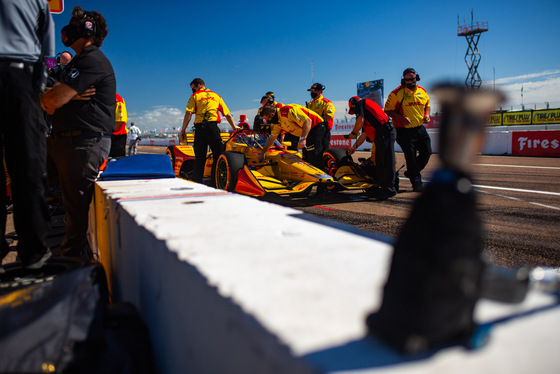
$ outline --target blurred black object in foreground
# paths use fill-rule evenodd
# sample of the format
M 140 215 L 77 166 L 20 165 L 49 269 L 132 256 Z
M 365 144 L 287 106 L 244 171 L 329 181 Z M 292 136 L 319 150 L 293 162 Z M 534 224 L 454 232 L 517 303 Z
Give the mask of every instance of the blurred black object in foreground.
M 472 186 L 472 179 L 468 173 L 472 158 L 481 146 L 488 114 L 494 106 L 503 100 L 503 94 L 487 91 L 468 91 L 462 86 L 445 84 L 434 87 L 432 91 L 442 106 L 443 115 L 440 131 L 440 157 L 444 166 L 435 173 L 425 190 L 415 203 L 409 217 L 403 226 L 396 242 L 389 275 L 384 291 L 381 308 L 366 319 L 370 333 L 405 353 L 414 353 L 435 347 L 453 344 L 469 344 L 477 327 L 473 319 L 474 307 L 480 296 L 481 282 L 484 266 L 481 256 L 482 248 L 482 225 L 477 213 L 476 198 Z

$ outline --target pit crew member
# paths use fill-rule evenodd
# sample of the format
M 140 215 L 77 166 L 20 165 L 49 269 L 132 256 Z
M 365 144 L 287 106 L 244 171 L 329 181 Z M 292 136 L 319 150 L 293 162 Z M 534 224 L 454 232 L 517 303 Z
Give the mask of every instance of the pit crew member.
M 373 176 L 379 186 L 376 186 L 367 190 L 368 195 L 378 200 L 385 200 L 397 194 L 394 184 L 396 172 L 395 165 L 394 145 L 396 133 L 388 117 L 380 106 L 370 99 L 363 99 L 357 96 L 355 96 L 349 99 L 349 109 L 348 114 L 356 114 L 356 120 L 352 131 L 348 138 L 352 139 L 356 138 L 360 130 L 364 130 L 358 138 L 356 142 L 349 150 L 349 154 L 353 154 L 357 148 L 368 138 L 373 143 L 371 159 L 375 166 Z
M 271 135 L 265 144 L 259 157 L 259 161 L 263 161 L 266 153 L 280 134 L 282 130 L 295 136 L 299 137 L 298 149 L 302 149 L 303 159 L 318 168 L 322 168 L 323 140 L 327 124 L 321 116 L 309 109 L 297 104 L 289 104 L 278 109 L 271 106 L 267 106 L 263 108 L 262 115 L 267 122 L 272 124 Z
M 422 191 L 423 186 L 421 172 L 427 164 L 432 153 L 431 142 L 429 135 L 424 125 L 430 121 L 430 99 L 425 89 L 415 83 L 421 79 L 413 68 L 408 68 L 403 71 L 403 75 L 401 81 L 401 85 L 390 93 L 384 107 L 385 112 L 392 118 L 397 132 L 397 142 L 400 146 L 405 156 L 407 168 L 404 174 L 410 179 L 414 192 Z
M 201 78 L 196 78 L 189 84 L 193 93 L 188 101 L 181 131 L 181 136 L 185 136 L 185 131 L 191 119 L 193 114 L 195 114 L 194 126 L 195 130 L 194 150 L 195 154 L 195 164 L 193 174 L 193 182 L 202 183 L 203 179 L 204 168 L 207 156 L 207 149 L 209 145 L 213 155 L 213 162 L 211 176 L 211 185 L 215 184 L 215 173 L 216 163 L 223 149 L 223 143 L 221 139 L 220 132 L 218 125 L 221 121 L 220 114 L 224 115 L 227 121 L 234 131 L 238 129 L 228 108 L 221 97 L 216 93 L 206 88 L 205 83 Z
M 276 108 L 282 107 L 284 105 L 275 101 L 274 92 L 269 91 L 262 97 L 260 102 L 262 106 L 258 110 L 257 114 L 254 119 L 253 128 L 255 131 L 259 131 L 263 132 L 270 133 L 271 129 L 271 126 L 263 120 L 262 111 L 265 106 L 272 106 Z
M 310 91 L 310 95 L 312 99 L 312 101 L 306 104 L 307 108 L 312 110 L 321 116 L 329 124 L 326 128 L 324 140 L 323 149 L 327 150 L 330 146 L 331 132 L 333 126 L 333 122 L 335 110 L 334 104 L 329 100 L 323 97 L 323 91 L 325 90 L 325 86 L 320 83 L 315 83 L 306 91 Z

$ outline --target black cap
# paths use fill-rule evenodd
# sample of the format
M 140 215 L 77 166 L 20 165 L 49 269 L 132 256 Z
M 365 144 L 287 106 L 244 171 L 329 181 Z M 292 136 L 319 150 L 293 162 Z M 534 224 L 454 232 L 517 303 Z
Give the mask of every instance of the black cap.
M 314 83 L 311 87 L 311 88 L 306 91 L 309 91 L 314 90 L 318 90 L 323 91 L 325 88 L 325 86 L 319 83 Z
M 408 68 L 404 70 L 402 76 L 403 74 L 403 76 L 407 74 L 412 73 L 416 75 L 417 75 L 416 71 L 412 68 Z

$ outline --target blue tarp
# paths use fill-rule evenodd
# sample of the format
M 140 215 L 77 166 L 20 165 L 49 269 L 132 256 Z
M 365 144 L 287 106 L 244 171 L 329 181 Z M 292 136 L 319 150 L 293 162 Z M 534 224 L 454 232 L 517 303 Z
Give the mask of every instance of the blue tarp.
M 176 178 L 171 164 L 171 160 L 167 155 L 149 154 L 142 154 L 122 158 L 118 160 L 108 162 L 105 171 L 100 175 L 99 180 L 119 180 L 142 179 Z

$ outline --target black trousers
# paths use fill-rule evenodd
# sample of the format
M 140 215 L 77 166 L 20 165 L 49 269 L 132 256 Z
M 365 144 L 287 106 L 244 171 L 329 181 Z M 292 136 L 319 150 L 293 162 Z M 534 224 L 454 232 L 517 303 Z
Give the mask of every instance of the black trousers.
M 290 133 L 285 133 L 284 140 L 285 141 L 291 142 L 291 146 L 287 147 L 288 150 L 293 150 L 298 151 L 298 148 L 297 148 L 299 141 L 300 138 Z
M 331 131 L 328 126 L 328 123 L 326 123 L 325 126 L 325 133 L 323 139 L 323 151 L 328 150 L 330 147 L 331 135 Z
M 392 192 L 396 192 L 394 184 L 396 172 L 395 167 L 395 160 L 394 145 L 396 134 L 395 128 L 384 125 L 376 129 L 374 142 L 375 146 L 375 179 L 381 188 Z
M 50 219 L 45 199 L 46 171 L 46 127 L 45 118 L 39 102 L 39 94 L 32 88 L 32 73 L 28 65 L 23 68 L 10 67 L 8 63 L 3 62 L 0 66 L 0 129 L 1 137 L 0 145 L 4 155 L 11 183 L 10 187 L 14 210 L 14 221 L 15 229 L 18 235 L 18 252 L 21 257 L 27 257 L 35 253 L 40 254 L 46 250 L 45 244 Z M 6 211 L 6 177 L 3 162 L 0 172 L 0 198 L 2 206 L 0 208 L 0 251 L 5 252 L 7 248 L 5 237 Z
M 322 169 L 323 165 L 322 158 L 324 150 L 324 144 L 325 130 L 328 123 L 324 122 L 319 124 L 312 128 L 308 134 L 306 141 L 306 148 L 303 148 L 302 155 L 304 160 L 308 162 L 314 166 Z
M 193 174 L 193 182 L 202 183 L 207 154 L 209 145 L 212 152 L 213 158 L 210 185 L 215 186 L 215 172 L 217 160 L 223 150 L 223 143 L 221 139 L 220 132 L 217 122 L 195 123 L 195 138 L 194 142 L 195 162 Z
M 412 181 L 417 180 L 421 183 L 421 178 L 420 174 L 428 162 L 432 153 L 431 142 L 429 135 L 425 127 L 422 125 L 414 128 L 404 128 L 402 127 L 396 128 L 397 134 L 397 138 L 396 140 L 403 152 L 405 157 L 407 168 L 407 175 Z
M 108 136 L 88 137 L 77 136 L 73 137 L 59 137 L 55 135 L 53 140 L 49 145 L 49 151 L 57 169 L 66 215 L 66 232 L 61 244 L 61 254 L 78 257 L 82 255 L 87 238 L 89 208 L 93 195 L 95 182 L 101 165 L 108 156 L 111 144 L 111 140 Z

